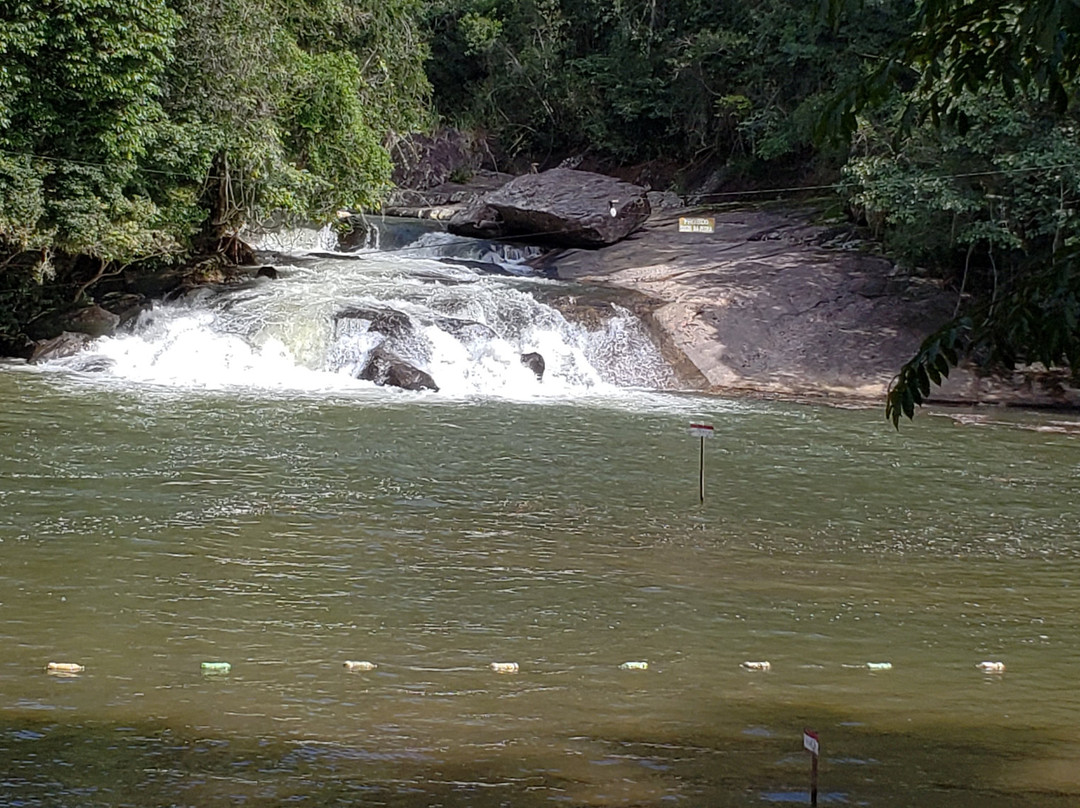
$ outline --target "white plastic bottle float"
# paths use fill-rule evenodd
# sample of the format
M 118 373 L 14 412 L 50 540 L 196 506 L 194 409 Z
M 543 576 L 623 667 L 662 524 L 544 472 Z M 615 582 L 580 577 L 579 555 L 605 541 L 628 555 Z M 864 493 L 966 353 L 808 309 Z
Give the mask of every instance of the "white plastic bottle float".
M 349 671 L 354 672 L 362 672 L 371 671 L 377 669 L 377 664 L 366 660 L 346 660 L 344 663 L 344 668 Z
M 74 677 L 83 673 L 86 669 L 84 665 L 78 663 L 49 661 L 44 669 L 48 674 L 60 677 Z M 212 675 L 221 675 L 231 673 L 232 663 L 221 661 L 208 661 L 201 663 L 200 667 L 203 674 Z M 348 672 L 369 672 L 378 669 L 377 663 L 365 660 L 344 660 L 343 667 Z M 1006 668 L 1004 661 L 987 660 L 976 663 L 975 667 L 983 673 L 992 674 L 1004 673 Z M 517 674 L 521 669 L 517 662 L 490 662 L 490 670 L 498 674 Z M 740 667 L 746 671 L 767 672 L 772 670 L 771 662 L 763 660 L 753 661 L 748 660 L 741 663 Z M 892 662 L 867 662 L 863 665 L 841 665 L 846 668 L 855 668 L 862 667 L 871 671 L 886 671 L 894 669 Z M 619 664 L 618 669 L 626 671 L 644 671 L 649 669 L 649 662 L 640 660 L 632 660 Z
M 63 676 L 76 676 L 85 671 L 85 666 L 77 663 L 63 662 L 49 662 L 46 667 L 46 672 L 52 675 Z

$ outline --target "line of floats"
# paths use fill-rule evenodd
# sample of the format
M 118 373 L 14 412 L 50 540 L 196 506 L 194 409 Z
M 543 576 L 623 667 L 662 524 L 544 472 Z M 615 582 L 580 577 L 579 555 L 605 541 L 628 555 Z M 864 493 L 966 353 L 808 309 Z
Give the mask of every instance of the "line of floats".
M 73 677 L 85 673 L 86 667 L 82 664 L 70 662 L 48 662 L 45 669 L 48 674 L 63 677 Z M 208 675 L 217 675 L 230 674 L 232 667 L 231 663 L 226 661 L 209 661 L 201 663 L 201 673 Z M 344 660 L 343 667 L 348 672 L 367 672 L 377 670 L 378 664 L 365 660 Z M 489 667 L 496 674 L 518 674 L 521 668 L 517 662 L 491 662 Z M 987 674 L 1005 673 L 1005 664 L 1000 661 L 983 661 L 976 664 L 976 668 Z M 743 661 L 740 666 L 744 670 L 756 672 L 767 672 L 773 670 L 770 661 Z M 892 662 L 868 662 L 861 665 L 842 665 L 849 668 L 863 668 L 873 671 L 890 671 L 893 667 Z M 648 661 L 625 661 L 617 666 L 620 670 L 633 671 L 644 671 L 649 669 Z

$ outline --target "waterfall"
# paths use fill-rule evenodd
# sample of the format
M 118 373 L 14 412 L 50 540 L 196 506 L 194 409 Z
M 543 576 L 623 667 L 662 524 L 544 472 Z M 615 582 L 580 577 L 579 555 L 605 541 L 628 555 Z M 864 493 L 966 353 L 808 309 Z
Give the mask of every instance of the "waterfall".
M 137 383 L 206 388 L 244 387 L 301 390 L 370 388 L 387 380 L 388 364 L 400 363 L 427 393 L 453 397 L 494 396 L 511 398 L 560 397 L 611 392 L 623 387 L 670 388 L 673 376 L 643 325 L 628 311 L 613 306 L 600 326 L 575 324 L 541 299 L 565 285 L 535 275 L 524 263 L 529 253 L 427 232 L 397 251 L 374 250 L 380 236 L 368 234 L 361 250 L 343 251 L 329 230 L 287 231 L 262 238 L 257 247 L 272 252 L 279 276 L 224 291 L 204 289 L 143 313 L 129 332 L 97 340 L 87 352 L 58 363 Z

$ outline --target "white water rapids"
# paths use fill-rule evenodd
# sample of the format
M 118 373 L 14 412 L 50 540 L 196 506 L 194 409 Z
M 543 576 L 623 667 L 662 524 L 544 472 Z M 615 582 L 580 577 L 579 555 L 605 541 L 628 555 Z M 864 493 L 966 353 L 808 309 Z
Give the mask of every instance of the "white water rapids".
M 259 248 L 273 251 L 278 278 L 260 278 L 246 286 L 222 291 L 206 289 L 143 313 L 129 331 L 97 340 L 88 351 L 52 364 L 133 383 L 208 389 L 248 388 L 311 391 L 373 388 L 375 383 L 358 378 L 379 346 L 431 376 L 441 396 L 525 399 L 612 394 L 623 388 L 663 388 L 671 385 L 671 373 L 642 324 L 629 312 L 614 306 L 602 326 L 591 329 L 569 322 L 559 311 L 540 301 L 546 293 L 573 291 L 564 285 L 531 275 L 531 269 L 503 254 L 497 267 L 491 248 L 430 232 L 396 253 L 367 247 L 353 252 L 340 251 L 331 232 L 301 231 L 262 239 Z M 403 333 L 389 334 L 355 312 L 381 312 L 406 323 Z M 540 353 L 546 368 L 541 380 L 522 361 L 522 354 Z

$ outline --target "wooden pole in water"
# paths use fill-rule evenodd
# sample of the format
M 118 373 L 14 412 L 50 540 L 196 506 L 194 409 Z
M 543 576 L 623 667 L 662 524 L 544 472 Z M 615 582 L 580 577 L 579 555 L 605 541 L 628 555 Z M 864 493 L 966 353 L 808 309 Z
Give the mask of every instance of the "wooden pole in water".
M 803 744 L 805 749 L 811 753 L 811 769 L 810 802 L 811 806 L 817 806 L 818 802 L 818 764 L 820 745 L 818 734 L 811 730 L 805 728 L 803 736 Z
M 714 429 L 712 425 L 702 424 L 690 424 L 690 434 L 699 437 L 700 441 L 699 466 L 699 499 L 702 504 L 704 501 L 704 441 L 706 437 L 712 437 L 714 433 Z
M 700 503 L 704 503 L 704 437 L 703 434 L 700 438 L 699 473 L 699 495 Z

